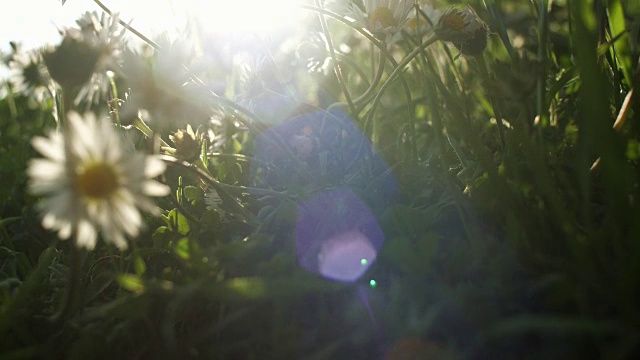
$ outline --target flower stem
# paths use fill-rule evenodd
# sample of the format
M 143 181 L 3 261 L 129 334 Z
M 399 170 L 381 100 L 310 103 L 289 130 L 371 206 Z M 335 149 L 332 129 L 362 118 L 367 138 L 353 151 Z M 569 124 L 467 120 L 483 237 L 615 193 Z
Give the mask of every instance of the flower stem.
M 327 40 L 329 50 L 334 68 L 338 81 L 352 114 L 356 115 L 356 109 L 352 100 L 344 79 L 341 67 L 337 61 L 336 56 L 335 50 L 331 36 L 324 15 L 319 13 L 318 16 L 320 20 L 321 27 L 325 36 Z M 320 0 L 315 1 L 317 7 L 322 9 L 322 5 Z
M 432 44 L 439 39 L 435 36 L 432 36 L 423 43 L 421 44 L 403 59 L 401 63 L 399 63 L 383 84 L 373 100 L 372 105 L 367 118 L 367 122 L 371 122 L 382 96 L 386 90 L 401 73 L 408 64 L 421 53 L 424 49 Z M 417 148 L 415 136 L 415 121 L 412 115 L 410 118 L 410 132 L 414 159 L 417 158 Z

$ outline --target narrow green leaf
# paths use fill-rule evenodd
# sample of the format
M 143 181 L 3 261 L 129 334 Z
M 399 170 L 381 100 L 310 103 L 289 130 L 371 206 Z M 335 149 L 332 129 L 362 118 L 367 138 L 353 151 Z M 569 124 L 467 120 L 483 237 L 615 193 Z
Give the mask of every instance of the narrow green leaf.
M 621 67 L 626 80 L 631 89 L 633 86 L 633 67 L 629 44 L 629 40 L 623 8 L 620 0 L 607 0 L 607 8 L 609 20 L 609 24 L 612 34 L 612 38 L 617 39 L 613 45 L 615 50 L 615 55 Z

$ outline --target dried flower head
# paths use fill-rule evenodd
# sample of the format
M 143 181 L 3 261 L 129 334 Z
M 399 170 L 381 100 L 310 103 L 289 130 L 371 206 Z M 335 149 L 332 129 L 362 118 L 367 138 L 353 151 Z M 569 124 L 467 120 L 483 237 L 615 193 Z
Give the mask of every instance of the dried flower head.
M 466 7 L 452 7 L 446 10 L 440 18 L 435 28 L 436 35 L 442 40 L 452 42 L 461 53 L 465 55 L 473 55 L 481 53 L 487 45 L 488 27 L 480 18 L 470 5 Z
M 173 134 L 168 136 L 174 144 L 175 148 L 172 152 L 177 159 L 188 161 L 190 162 L 196 160 L 200 154 L 203 136 L 198 129 L 195 133 L 190 125 L 187 125 L 186 130 L 180 129 Z

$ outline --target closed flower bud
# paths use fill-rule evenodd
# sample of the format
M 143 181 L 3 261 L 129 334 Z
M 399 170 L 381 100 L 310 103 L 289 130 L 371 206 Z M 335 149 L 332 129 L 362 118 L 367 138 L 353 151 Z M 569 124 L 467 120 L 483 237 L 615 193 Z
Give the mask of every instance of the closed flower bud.
M 435 29 L 436 34 L 441 40 L 452 42 L 457 49 L 464 55 L 475 55 L 481 53 L 487 45 L 488 27 L 479 17 L 472 7 L 468 6 L 463 8 L 459 7 L 453 7 L 448 9 L 440 18 Z

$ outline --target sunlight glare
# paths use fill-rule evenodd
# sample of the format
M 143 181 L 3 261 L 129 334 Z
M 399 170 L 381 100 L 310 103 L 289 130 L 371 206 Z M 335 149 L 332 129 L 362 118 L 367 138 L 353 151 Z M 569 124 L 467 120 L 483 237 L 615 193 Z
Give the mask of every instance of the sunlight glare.
M 204 26 L 205 30 L 217 33 L 251 33 L 274 32 L 292 27 L 299 18 L 301 0 L 227 0 L 223 1 L 199 0 L 190 0 L 187 11 L 190 18 L 196 19 Z

